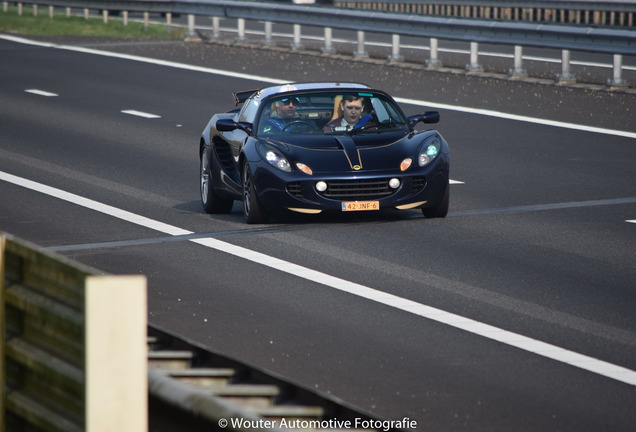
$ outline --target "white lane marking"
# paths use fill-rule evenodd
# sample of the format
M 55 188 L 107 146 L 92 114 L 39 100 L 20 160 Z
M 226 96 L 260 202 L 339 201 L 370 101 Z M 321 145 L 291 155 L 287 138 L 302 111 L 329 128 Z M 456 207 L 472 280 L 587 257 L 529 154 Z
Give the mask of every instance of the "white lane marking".
M 159 115 L 148 113 L 143 112 L 135 110 L 122 110 L 121 112 L 125 114 L 127 114 L 141 117 L 150 119 L 161 118 L 161 116 Z
M 171 235 L 183 235 L 192 234 L 192 232 L 188 231 L 160 222 L 111 206 L 95 201 L 52 187 L 0 171 L 0 179 L 10 183 L 54 197 L 77 205 L 136 224 L 164 233 Z
M 469 113 L 505 119 L 525 122 L 581 131 L 632 138 L 636 138 L 636 132 L 632 132 L 616 130 L 577 124 L 551 120 L 535 118 L 531 117 L 483 109 L 459 106 L 440 103 L 423 101 L 414 99 L 402 98 L 394 98 L 397 102 L 414 105 Z
M 58 94 L 42 90 L 36 89 L 26 89 L 25 92 L 37 95 L 48 97 L 55 97 L 59 96 Z
M 84 53 L 128 60 L 170 67 L 179 69 L 244 79 L 277 84 L 285 84 L 291 81 L 264 77 L 261 76 L 235 72 L 212 68 L 189 65 L 175 62 L 132 55 L 93 49 L 76 46 L 60 45 L 52 43 L 34 41 L 19 37 L 7 35 L 0 35 L 0 39 L 4 39 L 13 42 L 38 46 L 43 47 Z
M 465 182 L 456 180 L 449 179 L 449 184 L 465 184 Z
M 631 385 L 636 385 L 636 372 L 623 367 L 508 331 L 455 314 L 336 277 L 213 238 L 196 238 L 188 241 L 223 252 L 335 289 L 447 325 L 548 358 Z M 54 197 L 148 228 L 171 235 L 189 235 L 193 232 L 157 221 L 52 187 L 0 171 L 0 179 L 7 182 Z
M 72 46 L 59 45 L 51 43 L 33 41 L 19 37 L 6 35 L 0 35 L 0 39 L 4 39 L 13 42 L 85 53 L 159 65 L 181 69 L 225 76 L 275 84 L 284 84 L 292 81 L 216 69 L 190 65 L 174 62 L 131 55 Z M 632 138 L 636 138 L 636 132 L 623 131 L 550 120 L 505 113 L 497 111 L 459 106 L 405 98 L 395 98 L 398 102 L 421 106 L 458 111 L 492 117 L 552 126 L 589 132 L 610 135 Z
M 626 220 L 626 222 L 631 223 L 636 223 L 636 220 Z

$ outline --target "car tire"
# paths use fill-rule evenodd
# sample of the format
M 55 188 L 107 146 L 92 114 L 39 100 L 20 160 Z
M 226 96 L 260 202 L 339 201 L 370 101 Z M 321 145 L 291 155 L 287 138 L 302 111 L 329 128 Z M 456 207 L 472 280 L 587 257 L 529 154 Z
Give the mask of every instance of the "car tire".
M 268 220 L 268 215 L 262 207 L 258 200 L 250 168 L 248 162 L 245 162 L 242 167 L 243 199 L 244 214 L 247 224 L 255 224 L 264 223 Z
M 221 198 L 216 192 L 212 184 L 212 176 L 210 156 L 207 151 L 204 151 L 201 158 L 200 165 L 200 191 L 202 204 L 205 211 L 210 214 L 222 214 L 231 212 L 233 205 L 233 200 Z
M 449 209 L 450 188 L 448 183 L 447 183 L 443 198 L 437 206 L 428 208 L 422 208 L 422 214 L 427 218 L 441 218 L 446 217 Z

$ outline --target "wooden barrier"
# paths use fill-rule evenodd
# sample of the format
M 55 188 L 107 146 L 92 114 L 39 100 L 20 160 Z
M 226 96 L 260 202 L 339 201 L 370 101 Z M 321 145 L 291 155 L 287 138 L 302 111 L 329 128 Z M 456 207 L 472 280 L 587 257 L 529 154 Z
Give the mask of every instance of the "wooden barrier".
M 0 397 L 0 432 L 35 430 L 67 432 L 146 431 L 148 427 L 147 408 L 146 281 L 144 276 L 122 276 L 100 275 L 97 271 L 17 239 L 4 233 L 0 239 L 0 388 L 4 389 Z

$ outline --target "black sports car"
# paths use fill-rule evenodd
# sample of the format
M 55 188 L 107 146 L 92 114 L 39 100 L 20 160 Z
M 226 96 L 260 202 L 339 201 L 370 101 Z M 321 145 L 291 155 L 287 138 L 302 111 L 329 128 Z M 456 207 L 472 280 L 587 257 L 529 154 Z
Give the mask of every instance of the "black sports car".
M 386 93 L 358 83 L 295 83 L 234 93 L 235 102 L 244 106 L 228 112 L 214 115 L 203 131 L 199 147 L 201 201 L 207 213 L 226 213 L 231 211 L 234 200 L 242 200 L 247 223 L 265 223 L 271 213 L 286 211 L 315 214 L 325 211 L 370 211 L 388 208 L 407 209 L 420 208 L 425 217 L 446 217 L 449 205 L 449 147 L 437 130 L 417 131 L 416 123 L 438 123 L 440 114 L 436 110 L 406 117 L 395 101 Z

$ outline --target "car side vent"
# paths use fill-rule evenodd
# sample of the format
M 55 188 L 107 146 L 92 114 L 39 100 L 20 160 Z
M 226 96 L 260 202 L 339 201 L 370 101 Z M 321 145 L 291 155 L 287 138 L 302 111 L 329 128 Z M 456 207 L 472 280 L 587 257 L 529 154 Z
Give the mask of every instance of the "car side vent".
M 236 173 L 236 166 L 229 144 L 225 142 L 221 141 L 217 141 L 214 145 L 215 151 L 217 155 L 219 162 L 224 169 L 229 173 Z
M 426 184 L 426 178 L 424 177 L 414 177 L 412 181 L 412 191 L 413 193 L 417 193 L 421 191 L 425 186 Z
M 295 182 L 287 184 L 287 191 L 292 195 L 298 198 L 303 198 L 301 191 L 300 183 L 298 182 Z

